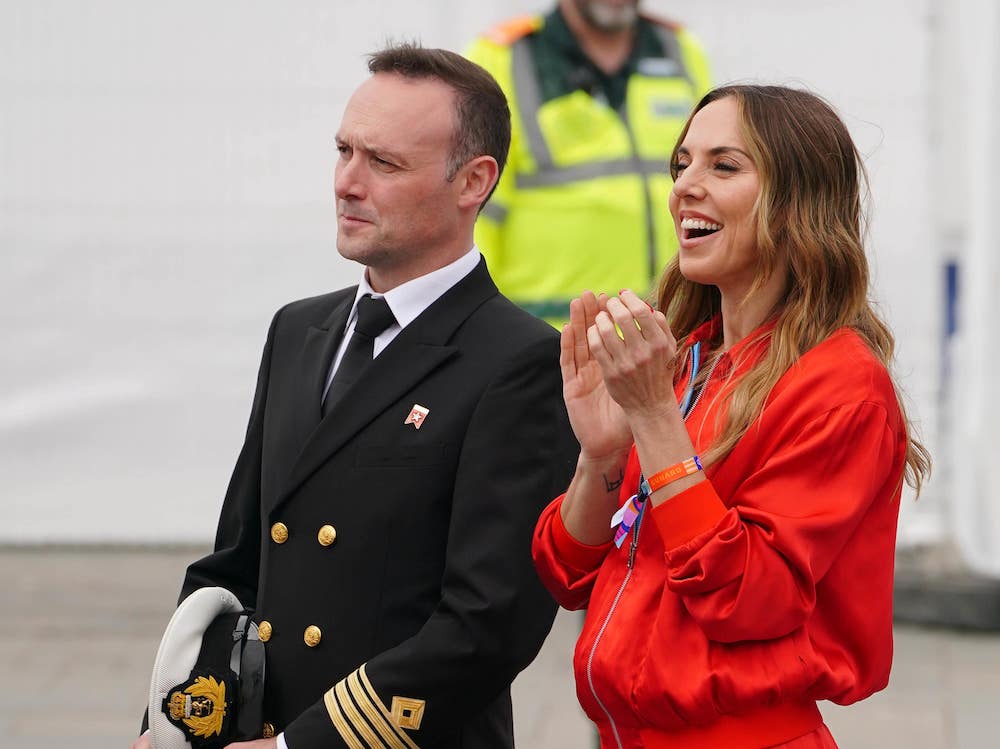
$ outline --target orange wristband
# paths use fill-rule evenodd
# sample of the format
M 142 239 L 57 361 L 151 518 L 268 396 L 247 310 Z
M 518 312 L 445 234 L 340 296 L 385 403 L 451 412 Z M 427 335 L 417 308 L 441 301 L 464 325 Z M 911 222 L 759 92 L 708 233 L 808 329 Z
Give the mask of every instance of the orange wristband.
M 696 455 L 688 459 L 669 467 L 650 476 L 646 481 L 648 485 L 650 494 L 672 482 L 679 479 L 693 474 L 704 469 L 698 456 Z

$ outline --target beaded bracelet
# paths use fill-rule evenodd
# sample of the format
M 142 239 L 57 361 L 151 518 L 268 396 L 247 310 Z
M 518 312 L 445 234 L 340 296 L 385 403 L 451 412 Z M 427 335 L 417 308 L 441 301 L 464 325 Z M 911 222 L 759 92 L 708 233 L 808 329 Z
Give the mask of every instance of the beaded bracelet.
M 646 481 L 648 488 L 647 493 L 651 494 L 659 489 L 676 480 L 693 474 L 704 469 L 698 455 L 695 455 L 688 459 L 669 467 L 650 476 Z

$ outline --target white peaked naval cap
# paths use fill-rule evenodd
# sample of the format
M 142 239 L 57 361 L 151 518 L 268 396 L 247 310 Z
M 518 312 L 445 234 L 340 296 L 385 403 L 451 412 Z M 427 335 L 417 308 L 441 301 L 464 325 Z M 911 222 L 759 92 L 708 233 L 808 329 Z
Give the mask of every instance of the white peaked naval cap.
M 188 679 L 197 661 L 206 629 L 221 614 L 243 612 L 243 606 L 233 593 L 221 587 L 209 587 L 196 590 L 177 607 L 167 626 L 156 655 L 150 686 L 148 706 L 148 718 L 153 749 L 191 749 L 183 731 L 167 719 L 162 707 L 169 691 Z

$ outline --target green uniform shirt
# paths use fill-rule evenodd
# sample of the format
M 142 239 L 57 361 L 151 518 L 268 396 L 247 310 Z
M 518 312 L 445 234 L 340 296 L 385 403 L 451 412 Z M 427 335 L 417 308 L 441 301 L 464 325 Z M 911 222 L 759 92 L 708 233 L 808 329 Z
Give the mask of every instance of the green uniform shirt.
M 635 42 L 627 60 L 617 72 L 608 75 L 586 56 L 558 7 L 545 17 L 545 26 L 530 38 L 537 77 L 539 81 L 543 102 L 583 89 L 592 96 L 602 100 L 615 110 L 620 109 L 625 101 L 628 79 L 636 71 L 638 59 L 663 57 L 663 46 L 650 22 L 642 18 L 638 20 Z

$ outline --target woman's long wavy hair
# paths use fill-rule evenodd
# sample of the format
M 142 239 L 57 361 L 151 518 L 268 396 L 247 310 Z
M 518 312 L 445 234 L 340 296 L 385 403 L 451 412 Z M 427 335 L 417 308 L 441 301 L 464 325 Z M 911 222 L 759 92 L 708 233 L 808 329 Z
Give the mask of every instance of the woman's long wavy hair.
M 696 113 L 709 104 L 731 96 L 736 101 L 740 120 L 740 130 L 759 175 L 760 191 L 755 207 L 756 238 L 760 261 L 757 275 L 746 299 L 760 289 L 781 262 L 788 264 L 788 284 L 772 315 L 777 325 L 761 339 L 771 338 L 765 356 L 733 387 L 724 422 L 705 458 L 709 463 L 724 457 L 757 419 L 774 384 L 806 352 L 845 326 L 857 332 L 888 370 L 894 355 L 894 337 L 869 301 L 869 271 L 863 241 L 862 187 L 868 183 L 860 156 L 843 122 L 823 99 L 806 91 L 774 86 L 733 85 L 716 88 L 701 99 L 679 136 L 671 163 L 677 163 L 677 152 Z M 658 302 L 679 342 L 720 311 L 720 292 L 715 286 L 696 283 L 683 278 L 677 257 L 666 267 L 658 288 Z M 905 479 L 918 492 L 930 469 L 930 455 L 915 437 L 897 386 L 897 400 L 906 424 L 908 438 Z

